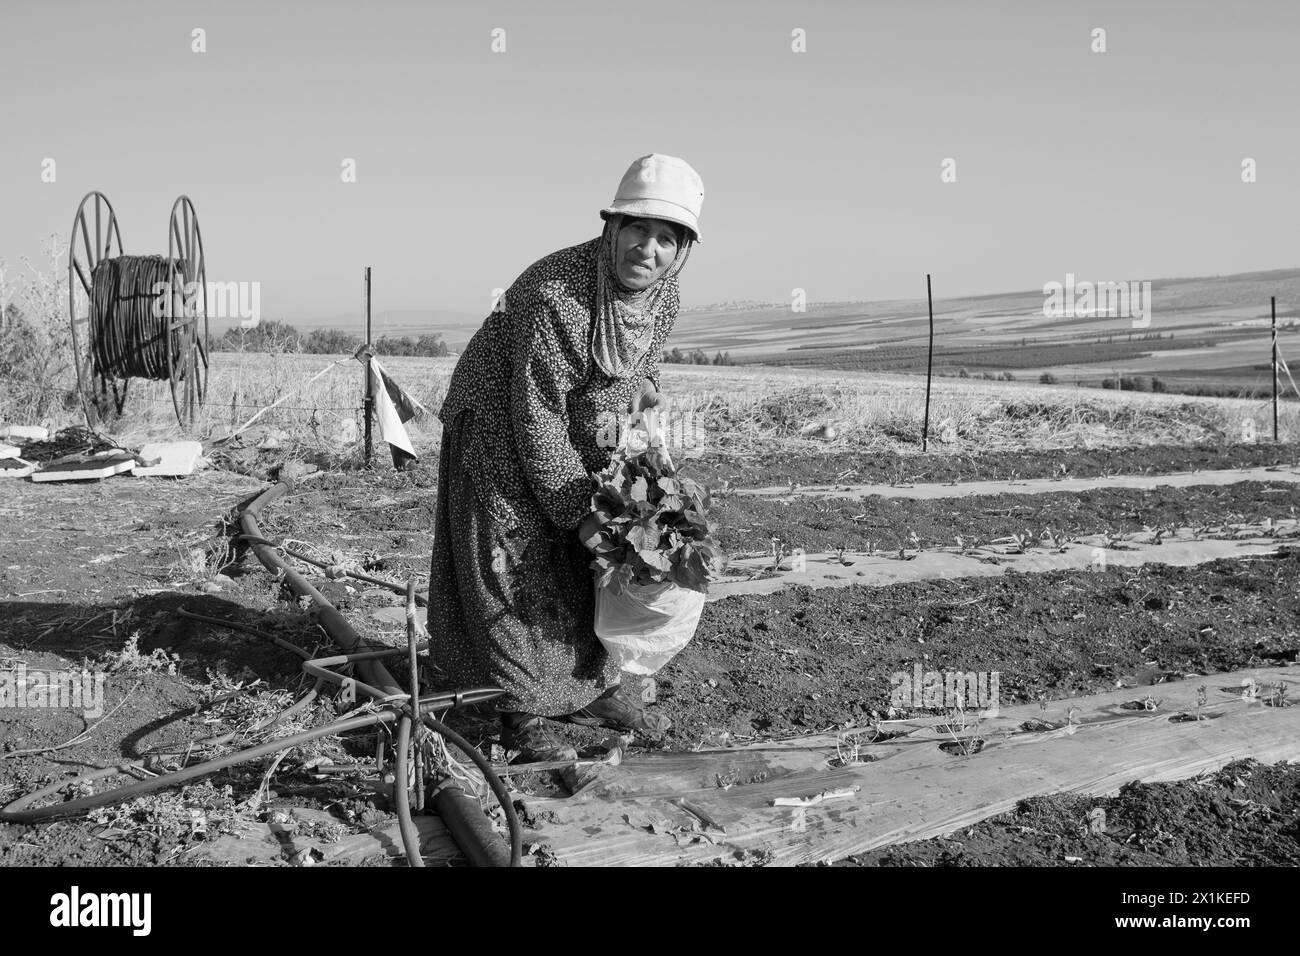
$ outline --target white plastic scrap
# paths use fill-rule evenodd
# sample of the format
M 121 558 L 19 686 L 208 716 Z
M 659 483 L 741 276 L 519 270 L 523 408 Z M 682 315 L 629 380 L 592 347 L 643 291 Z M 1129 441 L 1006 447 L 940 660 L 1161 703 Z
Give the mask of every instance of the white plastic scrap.
M 827 800 L 850 797 L 860 790 L 860 786 L 856 785 L 851 787 L 824 791 L 810 797 L 781 797 L 773 799 L 773 806 L 806 807 L 817 805 Z

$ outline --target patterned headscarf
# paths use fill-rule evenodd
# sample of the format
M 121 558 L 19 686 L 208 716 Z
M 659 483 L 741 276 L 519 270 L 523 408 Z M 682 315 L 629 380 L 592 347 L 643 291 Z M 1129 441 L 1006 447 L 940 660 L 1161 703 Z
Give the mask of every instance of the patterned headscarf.
M 681 236 L 675 259 L 662 276 L 644 290 L 631 291 L 622 286 L 616 271 L 617 235 L 623 225 L 631 219 L 646 218 L 611 215 L 606 221 L 598 253 L 596 302 L 591 347 L 592 358 L 609 377 L 620 378 L 627 368 L 638 360 L 652 339 L 657 308 L 667 279 L 677 274 L 685 264 L 693 243 L 689 230 L 683 227 L 678 231 Z

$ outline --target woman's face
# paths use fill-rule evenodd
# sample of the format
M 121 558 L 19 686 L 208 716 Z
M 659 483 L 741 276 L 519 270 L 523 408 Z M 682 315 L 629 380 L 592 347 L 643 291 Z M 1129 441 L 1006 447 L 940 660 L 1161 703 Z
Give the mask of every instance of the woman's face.
M 641 291 L 661 278 L 674 261 L 678 250 L 676 226 L 663 220 L 641 218 L 625 221 L 618 233 L 615 250 L 615 259 L 618 277 L 622 285 L 631 291 Z

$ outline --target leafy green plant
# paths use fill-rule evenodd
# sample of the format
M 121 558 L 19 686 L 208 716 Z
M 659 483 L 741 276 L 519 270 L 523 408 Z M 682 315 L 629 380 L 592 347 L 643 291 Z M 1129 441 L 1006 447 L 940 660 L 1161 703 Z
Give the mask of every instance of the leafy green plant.
M 619 589 L 631 583 L 642 584 L 669 582 L 706 593 L 708 583 L 719 577 L 727 563 L 727 555 L 714 539 L 715 526 L 706 520 L 712 503 L 708 489 L 676 473 L 667 457 L 653 445 L 638 453 L 622 449 L 615 452 L 608 467 L 594 476 L 597 486 L 592 497 L 592 510 L 579 527 L 580 539 L 596 556 L 591 565 L 601 586 L 612 585 Z

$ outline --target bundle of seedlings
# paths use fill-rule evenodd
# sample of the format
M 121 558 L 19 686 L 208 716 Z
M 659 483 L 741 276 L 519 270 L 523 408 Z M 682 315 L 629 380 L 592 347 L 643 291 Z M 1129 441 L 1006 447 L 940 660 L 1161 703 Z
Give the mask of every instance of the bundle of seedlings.
M 697 626 L 709 583 L 720 577 L 728 559 L 713 537 L 714 527 L 707 521 L 711 502 L 708 490 L 676 472 L 654 410 L 626 417 L 622 437 L 606 468 L 592 477 L 597 485 L 592 497 L 592 511 L 579 527 L 580 540 L 596 555 L 592 563 L 596 592 L 595 630 L 598 637 L 626 672 L 653 675 L 689 642 Z

